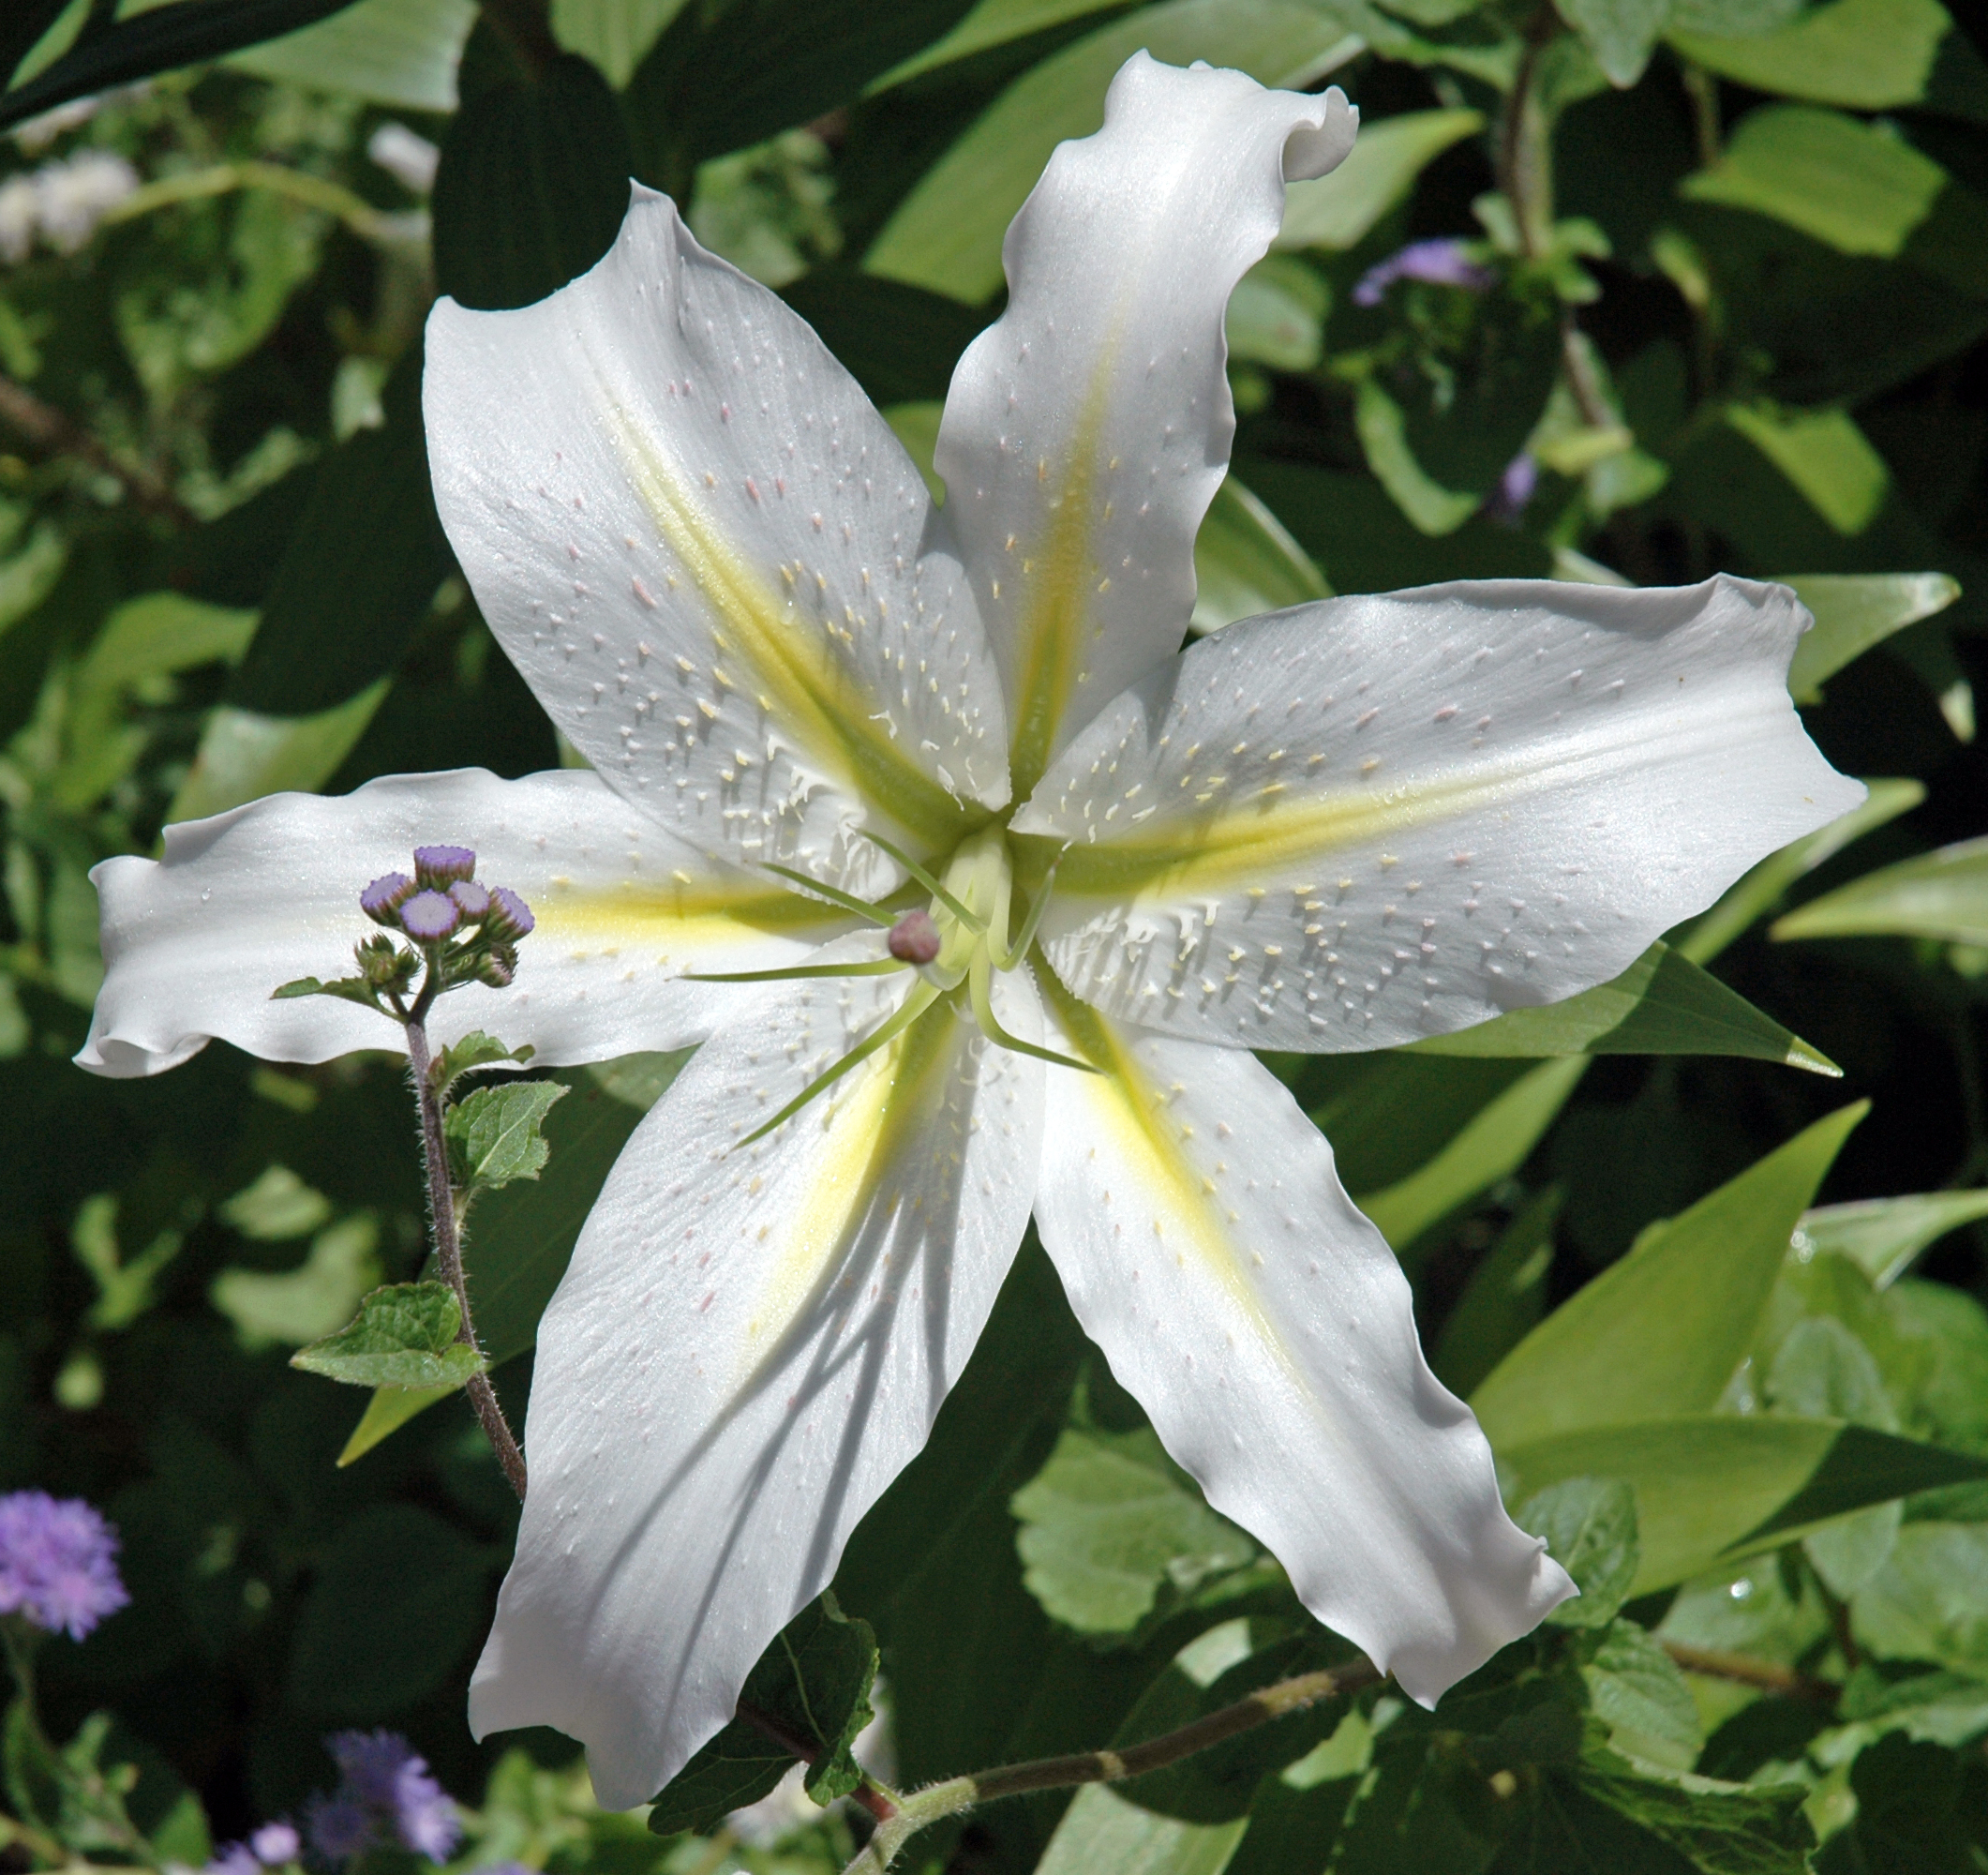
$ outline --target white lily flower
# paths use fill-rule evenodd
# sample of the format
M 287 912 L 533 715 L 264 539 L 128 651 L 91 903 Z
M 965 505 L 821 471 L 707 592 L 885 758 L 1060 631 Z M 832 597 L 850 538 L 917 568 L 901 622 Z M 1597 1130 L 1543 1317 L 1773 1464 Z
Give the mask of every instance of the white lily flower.
M 1757 860 L 1860 800 L 1803 735 L 1784 680 L 1805 615 L 1786 590 L 1726 578 L 1664 592 L 1497 580 L 1305 606 L 1180 650 L 1193 602 L 1192 542 L 1233 439 L 1221 324 L 1230 289 L 1278 232 L 1284 181 L 1330 170 L 1355 129 L 1345 98 L 1266 91 L 1237 72 L 1165 68 L 1140 54 L 1117 75 L 1099 134 L 1061 147 L 1008 235 L 1009 308 L 960 361 L 939 442 L 943 509 L 845 370 L 779 299 L 695 246 L 668 200 L 638 188 L 617 245 L 592 272 L 532 308 L 485 314 L 441 303 L 427 332 L 426 414 L 440 510 L 486 620 L 593 774 L 396 777 L 338 800 L 281 796 L 169 834 L 164 863 L 121 858 L 99 869 L 110 970 L 82 1062 L 119 1074 L 170 1067 L 214 1035 L 286 1060 L 383 1042 L 388 1028 L 350 1004 L 265 999 L 276 983 L 338 960 L 359 885 L 424 839 L 471 843 L 538 914 L 511 991 L 465 990 L 438 1008 L 443 1033 L 483 1026 L 565 1062 L 709 1039 L 614 1167 L 540 1331 L 527 1444 L 531 1481 L 514 1562 L 470 1697 L 478 1732 L 546 1722 L 583 1739 L 604 1804 L 646 1800 L 722 1725 L 762 1647 L 830 1580 L 854 1524 L 920 1446 L 985 1321 L 1032 1212 L 1080 1320 L 1212 1504 L 1270 1547 L 1308 1607 L 1427 1703 L 1573 1591 L 1502 1507 L 1485 1437 L 1424 1364 L 1398 1263 L 1338 1183 L 1328 1145 L 1248 1049 L 1364 1050 L 1449 1030 L 1604 982 Z

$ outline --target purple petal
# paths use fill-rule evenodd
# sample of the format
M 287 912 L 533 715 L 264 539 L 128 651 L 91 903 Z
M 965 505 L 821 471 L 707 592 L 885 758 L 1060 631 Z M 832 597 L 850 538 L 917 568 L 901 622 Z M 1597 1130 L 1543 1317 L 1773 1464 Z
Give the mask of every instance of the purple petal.
M 442 889 L 456 881 L 466 881 L 473 877 L 477 858 L 473 850 L 456 846 L 428 846 L 415 848 L 413 854 L 417 879 L 422 886 Z
M 474 920 L 482 918 L 487 910 L 490 903 L 490 893 L 484 886 L 473 881 L 459 880 L 449 887 L 448 895 L 457 906 L 466 919 Z
M 301 1841 L 297 1829 L 284 1821 L 264 1824 L 250 1836 L 249 1846 L 258 1862 L 269 1867 L 277 1867 L 296 1861 L 301 1853 Z
M 418 892 L 400 908 L 399 923 L 408 935 L 421 942 L 440 941 L 453 935 L 461 922 L 461 910 L 447 894 L 439 891 L 429 890 Z
M 1368 270 L 1354 287 L 1352 296 L 1357 306 L 1371 307 L 1380 304 L 1387 289 L 1396 279 L 1406 278 L 1482 292 L 1496 284 L 1497 275 L 1472 258 L 1464 242 L 1452 238 L 1435 238 L 1412 243 Z
M 21 1612 L 37 1627 L 82 1640 L 105 1617 L 130 1600 L 114 1566 L 119 1542 L 114 1528 L 82 1499 L 56 1500 L 44 1492 L 25 1491 L 0 1497 L 0 1614 Z
M 368 917 L 381 923 L 390 925 L 396 922 L 395 914 L 398 907 L 416 891 L 415 881 L 397 872 L 385 875 L 372 881 L 360 894 L 361 908 Z

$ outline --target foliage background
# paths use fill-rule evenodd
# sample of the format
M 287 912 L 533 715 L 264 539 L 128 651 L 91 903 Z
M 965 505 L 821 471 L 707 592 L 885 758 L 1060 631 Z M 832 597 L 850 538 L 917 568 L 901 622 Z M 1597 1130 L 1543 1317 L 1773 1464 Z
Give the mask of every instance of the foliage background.
M 285 1362 L 422 1260 L 421 1196 L 405 1088 L 384 1057 L 275 1070 L 218 1046 L 156 1082 L 104 1083 L 70 1067 L 100 974 L 90 865 L 257 793 L 471 762 L 512 775 L 560 762 L 556 736 L 479 620 L 433 519 L 417 417 L 420 321 L 438 288 L 481 307 L 528 303 L 590 263 L 614 234 L 630 172 L 678 195 L 700 238 L 787 293 L 926 459 L 953 359 L 999 306 L 999 233 L 1057 138 L 1095 128 L 1109 75 L 1136 48 L 1350 91 L 1378 154 L 1313 193 L 1231 308 L 1236 468 L 1203 539 L 1203 626 L 1309 596 L 1508 573 L 1671 584 L 1706 576 L 1947 576 L 1808 592 L 1829 644 L 1797 691 L 1831 760 L 1890 788 L 1858 840 L 1742 887 L 1690 955 L 1844 1070 L 1841 1085 L 1782 1066 L 1771 1025 L 1713 1059 L 1653 1001 L 1642 1029 L 1468 1057 L 1407 1054 L 1281 1064 L 1404 1259 L 1439 1371 L 1464 1391 L 1639 1239 L 1854 1097 L 1872 1109 L 1705 1220 L 1681 1282 L 1616 1351 L 1595 1425 L 1690 1414 L 1817 1417 L 1988 1454 L 1988 1313 L 1977 1204 L 1828 1217 L 1787 1247 L 1802 1205 L 1970 1191 L 1988 1175 L 1979 1020 L 1988 971 L 1988 883 L 1965 857 L 1913 910 L 1890 894 L 1777 942 L 1768 915 L 1985 829 L 1972 700 L 1988 615 L 1988 74 L 1978 25 L 1918 0 L 552 0 L 18 3 L 0 25 L 5 94 L 0 267 L 0 1483 L 89 1496 L 120 1524 L 133 1604 L 83 1644 L 43 1653 L 51 1730 L 108 1708 L 142 1822 L 187 1862 L 328 1783 L 327 1729 L 392 1724 L 471 1801 L 517 1737 L 471 1744 L 461 1708 L 516 1513 L 461 1401 L 444 1401 L 340 1468 L 365 1402 Z M 1612 1628 L 1554 1630 L 1427 1721 L 1383 1704 L 1197 1788 L 1132 1795 L 1011 1803 L 919 1852 L 971 1869 L 1090 1862 L 1168 1869 L 1771 1868 L 1979 1868 L 1988 1851 L 1988 1498 L 1906 1462 L 1885 1447 L 1859 1494 L 1813 1455 L 1727 1532 L 1764 1522 L 1803 1480 L 1860 1516 L 1741 1561 L 1706 1550 Z M 858 1536 L 837 1593 L 879 1632 L 898 1767 L 910 1780 L 1111 1739 L 1189 1710 L 1196 1672 L 1303 1631 L 1273 1565 L 1202 1507 L 1084 1343 L 1033 1244 L 936 1441 Z M 605 1165 L 673 1064 L 636 1059 L 570 1076 L 546 1180 L 489 1198 L 471 1256 L 515 1415 L 529 1400 L 531 1327 Z M 569 1742 L 537 1733 L 504 1762 L 466 1857 L 625 1868 L 826 1864 L 850 1844 L 841 1816 L 764 1841 L 661 1838 L 590 1815 Z M 1500 281 L 1486 293 L 1407 281 L 1363 308 L 1354 284 L 1411 239 L 1465 239 Z M 139 189 L 69 232 L 45 202 L 53 168 L 94 151 L 131 164 Z M 1720 1472 L 1673 1426 L 1690 1478 L 1667 1510 L 1638 1483 L 1643 1544 L 1711 1518 Z M 1704 1333 L 1733 1353 L 1711 1399 L 1677 1390 L 1678 1348 Z M 1678 1670 L 1647 1632 L 1758 1666 L 1753 1683 Z M 1505 1396 L 1574 1398 L 1548 1352 Z M 1502 477 L 1523 449 L 1538 468 L 1529 500 Z M 1745 1784 L 1786 1792 L 1736 1823 Z

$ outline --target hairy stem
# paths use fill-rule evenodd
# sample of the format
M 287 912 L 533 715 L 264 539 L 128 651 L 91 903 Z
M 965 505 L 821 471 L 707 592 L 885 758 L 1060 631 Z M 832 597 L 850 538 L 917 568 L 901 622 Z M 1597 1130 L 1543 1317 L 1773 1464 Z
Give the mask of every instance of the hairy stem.
M 774 1716 L 741 1701 L 735 1707 L 735 1717 L 755 1728 L 804 1763 L 813 1765 L 822 1754 L 816 1744 L 791 1731 Z M 865 1774 L 851 1797 L 882 1824 L 899 1814 L 895 1797 Z
M 1265 1687 L 1241 1701 L 1171 1732 L 1132 1746 L 1027 1762 L 949 1780 L 902 1798 L 896 1815 L 880 1822 L 868 1846 L 850 1863 L 846 1875 L 883 1875 L 909 1837 L 934 1822 L 997 1798 L 1041 1791 L 1118 1781 L 1165 1767 L 1293 1711 L 1381 1683 L 1385 1677 L 1364 1655 L 1340 1667 L 1300 1675 Z
M 456 1197 L 450 1175 L 441 1108 L 431 1084 L 431 1058 L 423 1020 L 427 998 L 426 990 L 405 1023 L 411 1071 L 419 1111 L 435 1243 L 440 1267 L 459 1305 L 458 1342 L 481 1354 L 475 1336 L 461 1254 Z M 520 1502 L 525 1499 L 527 1485 L 526 1463 L 486 1372 L 478 1372 L 465 1388 L 475 1414 Z
M 1790 1694 L 1832 1704 L 1843 1690 L 1839 1686 L 1771 1662 L 1730 1652 L 1667 1642 L 1664 1648 L 1675 1663 L 1684 1671 L 1779 1693 Z

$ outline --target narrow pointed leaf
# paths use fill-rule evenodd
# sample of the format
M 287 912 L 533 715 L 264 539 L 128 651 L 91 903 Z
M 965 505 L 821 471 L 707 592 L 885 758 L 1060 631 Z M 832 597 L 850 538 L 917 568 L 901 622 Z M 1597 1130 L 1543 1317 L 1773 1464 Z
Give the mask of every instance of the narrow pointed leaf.
M 1815 624 L 1799 642 L 1787 674 L 1790 692 L 1800 703 L 1818 701 L 1821 684 L 1864 652 L 1903 628 L 1942 611 L 1961 595 L 1960 584 L 1944 573 L 1786 576 L 1786 580 L 1814 615 Z
M 1779 939 L 1882 935 L 1922 937 L 1972 945 L 1988 944 L 1988 838 L 1958 843 L 1874 873 L 1803 905 L 1772 925 L 1771 935 Z
M 1988 1215 L 1988 1189 L 1924 1193 L 1853 1202 L 1811 1209 L 1802 1216 L 1793 1242 L 1798 1252 L 1826 1252 L 1847 1257 L 1862 1268 L 1876 1288 L 1885 1289 L 1905 1272 L 1923 1249 L 1950 1232 Z

